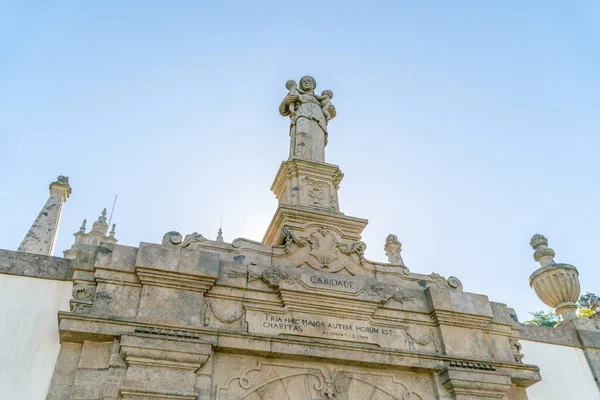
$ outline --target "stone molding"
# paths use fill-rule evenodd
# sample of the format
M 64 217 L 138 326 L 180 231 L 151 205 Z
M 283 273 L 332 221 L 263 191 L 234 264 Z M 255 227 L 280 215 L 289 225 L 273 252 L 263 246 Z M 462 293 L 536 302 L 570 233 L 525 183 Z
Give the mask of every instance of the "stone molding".
M 482 371 L 469 371 L 463 368 L 447 367 L 440 375 L 442 384 L 450 394 L 455 396 L 455 400 L 467 400 L 476 399 L 481 400 L 504 399 L 506 394 L 511 386 L 511 380 L 508 376 Z
M 189 339 L 178 337 L 174 341 L 172 337 L 164 338 L 158 338 L 139 334 L 135 336 L 131 335 L 122 335 L 120 343 L 120 353 L 127 364 L 137 364 L 191 370 L 195 372 L 207 361 L 212 352 L 212 346 L 209 344 L 196 342 Z
M 366 346 L 348 345 L 342 342 L 322 341 L 309 341 L 315 360 L 328 361 L 344 364 L 350 362 L 369 367 L 379 368 L 386 365 L 390 368 L 415 368 L 429 370 L 442 370 L 452 361 L 475 364 L 482 363 L 492 366 L 498 370 L 509 372 L 513 379 L 524 382 L 525 387 L 539 381 L 538 367 L 532 365 L 483 360 L 475 358 L 450 356 L 445 354 L 425 353 Z M 202 342 L 211 344 L 228 353 L 240 353 L 261 356 L 279 357 L 303 360 L 305 356 L 297 351 L 297 346 L 304 346 L 308 343 L 302 338 L 266 336 L 261 337 L 242 332 L 222 331 L 205 328 L 196 328 L 188 327 L 185 332 L 189 335 L 197 334 L 202 338 Z M 134 335 L 137 330 L 165 330 L 159 325 L 145 324 L 143 328 L 137 321 L 114 321 L 88 315 L 78 315 L 59 311 L 59 330 L 61 342 L 82 343 L 87 340 L 100 341 L 112 340 L 123 335 Z

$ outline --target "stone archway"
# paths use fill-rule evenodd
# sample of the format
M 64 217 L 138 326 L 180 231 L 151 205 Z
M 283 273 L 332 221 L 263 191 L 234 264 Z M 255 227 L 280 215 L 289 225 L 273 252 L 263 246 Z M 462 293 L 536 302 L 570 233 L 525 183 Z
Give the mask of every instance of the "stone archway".
M 424 400 L 414 392 L 409 392 L 404 385 L 390 382 L 392 387 L 380 387 L 368 381 L 371 379 L 347 375 L 341 375 L 335 378 L 333 383 L 325 383 L 321 376 L 309 372 L 275 378 L 255 387 L 241 396 L 236 400 Z

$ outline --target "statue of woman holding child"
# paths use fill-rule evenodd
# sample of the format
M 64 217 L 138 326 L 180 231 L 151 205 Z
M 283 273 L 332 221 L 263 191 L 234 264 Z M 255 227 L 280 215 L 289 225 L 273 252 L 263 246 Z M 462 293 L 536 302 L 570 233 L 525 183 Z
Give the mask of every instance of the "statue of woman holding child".
M 316 80 L 310 76 L 303 76 L 298 87 L 295 81 L 290 80 L 286 83 L 286 87 L 289 91 L 279 107 L 280 115 L 290 117 L 290 158 L 296 158 L 320 162 L 325 162 L 324 149 L 327 143 L 327 127 L 328 121 L 336 116 L 336 110 L 331 101 L 333 94 L 330 90 L 324 90 L 320 96 L 315 94 Z

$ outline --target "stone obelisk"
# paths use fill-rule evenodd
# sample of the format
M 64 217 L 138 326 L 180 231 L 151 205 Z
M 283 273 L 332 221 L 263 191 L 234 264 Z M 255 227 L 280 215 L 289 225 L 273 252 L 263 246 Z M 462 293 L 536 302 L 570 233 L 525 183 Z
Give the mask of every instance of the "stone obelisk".
M 69 178 L 65 176 L 58 176 L 57 180 L 49 185 L 50 196 L 18 248 L 17 251 L 52 256 L 54 252 L 55 244 L 62 211 L 63 204 L 71 194 L 71 188 L 69 184 Z

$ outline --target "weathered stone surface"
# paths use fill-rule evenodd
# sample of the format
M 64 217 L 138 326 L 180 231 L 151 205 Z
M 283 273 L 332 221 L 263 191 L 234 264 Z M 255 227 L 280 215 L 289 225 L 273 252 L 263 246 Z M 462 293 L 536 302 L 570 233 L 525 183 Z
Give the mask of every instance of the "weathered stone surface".
M 82 347 L 82 344 L 72 343 L 64 343 L 61 348 L 56 364 L 51 384 L 48 393 L 47 400 L 58 400 L 69 399 L 71 393 L 78 367 Z
M 50 196 L 23 240 L 16 251 L 44 255 L 53 255 L 56 238 L 62 211 L 62 207 L 64 203 L 71 194 L 71 188 L 69 185 L 69 178 L 65 176 L 59 176 L 56 181 L 51 183 L 49 187 L 50 191 Z
M 46 255 L 18 252 L 0 249 L 0 273 L 13 275 L 28 276 L 38 278 L 50 279 L 67 281 L 72 279 L 73 273 L 70 260 Z

